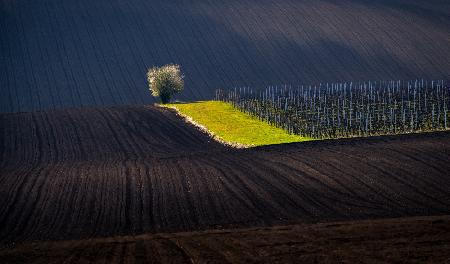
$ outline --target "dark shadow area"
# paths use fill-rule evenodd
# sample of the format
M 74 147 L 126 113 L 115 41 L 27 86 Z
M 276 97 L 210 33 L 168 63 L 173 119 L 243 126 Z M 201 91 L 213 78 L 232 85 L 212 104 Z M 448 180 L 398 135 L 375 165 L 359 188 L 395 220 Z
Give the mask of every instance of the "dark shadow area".
M 122 105 L 140 105 L 155 102 L 148 92 L 145 73 L 148 67 L 170 63 L 179 63 L 186 76 L 186 90 L 176 99 L 187 100 L 211 99 L 216 88 L 231 88 L 238 86 L 264 87 L 268 85 L 290 84 L 294 85 L 336 81 L 427 78 L 431 79 L 448 78 L 450 70 L 450 54 L 448 18 L 446 9 L 436 10 L 434 2 L 419 3 L 403 0 L 391 1 L 348 1 L 337 4 L 326 0 L 318 1 L 267 0 L 263 1 L 198 1 L 194 0 L 156 1 L 133 0 L 67 1 L 46 0 L 38 2 L 20 0 L 0 2 L 0 92 L 0 112 L 18 112 L 73 107 Z M 445 3 L 439 2 L 439 6 L 446 7 Z

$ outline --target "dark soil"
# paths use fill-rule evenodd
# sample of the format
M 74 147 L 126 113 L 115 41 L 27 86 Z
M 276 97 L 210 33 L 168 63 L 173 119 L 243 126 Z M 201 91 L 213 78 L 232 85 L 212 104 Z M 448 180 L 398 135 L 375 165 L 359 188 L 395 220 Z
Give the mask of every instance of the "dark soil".
M 282 224 L 450 214 L 450 134 L 446 132 L 369 138 L 308 142 L 238 150 L 224 147 L 189 125 L 169 110 L 152 107 L 116 107 L 67 110 L 0 115 L 0 239 L 1 245 L 37 240 L 77 239 L 161 232 L 187 231 L 222 228 L 264 226 Z
M 441 216 L 367 221 L 325 223 L 317 224 L 282 226 L 263 228 L 224 230 L 168 234 L 150 234 L 135 236 L 116 237 L 87 240 L 29 243 L 10 249 L 0 250 L 0 258 L 3 263 L 140 263 L 290 263 L 435 263 L 450 263 L 450 216 Z
M 149 67 L 173 63 L 180 64 L 186 76 L 186 90 L 178 99 L 186 100 L 211 99 L 216 88 L 230 88 L 246 86 L 264 89 L 267 85 L 312 84 L 340 81 L 368 81 L 397 79 L 448 79 L 450 72 L 450 1 L 444 0 L 252 0 L 232 0 L 224 1 L 202 0 L 49 0 L 32 1 L 19 0 L 1 0 L 0 8 L 0 112 L 18 112 L 82 106 L 141 105 L 153 102 L 146 83 L 146 72 Z

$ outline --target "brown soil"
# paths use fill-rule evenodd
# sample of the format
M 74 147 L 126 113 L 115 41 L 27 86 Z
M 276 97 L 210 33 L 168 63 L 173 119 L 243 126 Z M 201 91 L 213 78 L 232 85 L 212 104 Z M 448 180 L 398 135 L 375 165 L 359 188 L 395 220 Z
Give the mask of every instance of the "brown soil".
M 282 224 L 448 214 L 450 210 L 450 136 L 447 132 L 399 136 L 310 142 L 239 150 L 227 148 L 211 140 L 168 110 L 151 107 L 119 107 L 100 109 L 81 109 L 0 115 L 0 244 L 6 246 L 16 243 L 37 240 L 61 240 L 161 232 L 190 231 L 204 229 L 263 226 Z
M 152 234 L 84 240 L 30 243 L 24 244 L 12 249 L 0 250 L 1 263 L 206 263 L 450 263 L 450 216 L 441 216 L 368 221 L 328 223 L 281 226 L 266 228 L 241 229 L 167 234 Z

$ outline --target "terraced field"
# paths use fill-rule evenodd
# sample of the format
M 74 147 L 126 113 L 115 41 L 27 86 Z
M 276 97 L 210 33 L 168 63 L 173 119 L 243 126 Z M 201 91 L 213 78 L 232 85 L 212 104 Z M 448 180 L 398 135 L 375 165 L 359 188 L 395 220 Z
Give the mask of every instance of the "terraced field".
M 218 144 L 188 124 L 170 110 L 152 107 L 113 107 L 76 109 L 0 115 L 0 245 L 36 240 L 75 239 L 160 232 L 167 232 L 229 227 L 248 227 L 281 224 L 447 214 L 450 210 L 449 174 L 450 168 L 450 134 L 446 132 L 416 135 L 299 143 L 247 149 L 230 149 Z
M 256 88 L 276 84 L 303 84 L 336 81 L 427 78 L 432 79 L 448 79 L 450 71 L 450 3 L 444 0 L 421 1 L 417 0 L 345 0 L 340 2 L 325 0 L 250 0 L 246 1 L 178 0 L 169 1 L 157 0 L 148 1 L 144 0 L 69 0 L 65 1 L 51 0 L 34 1 L 18 0 L 1 0 L 0 8 L 0 112 L 17 112 L 83 106 L 139 105 L 153 101 L 146 87 L 145 71 L 149 66 L 171 63 L 181 64 L 186 76 L 186 91 L 179 98 L 185 100 L 212 98 L 215 89 L 249 85 Z

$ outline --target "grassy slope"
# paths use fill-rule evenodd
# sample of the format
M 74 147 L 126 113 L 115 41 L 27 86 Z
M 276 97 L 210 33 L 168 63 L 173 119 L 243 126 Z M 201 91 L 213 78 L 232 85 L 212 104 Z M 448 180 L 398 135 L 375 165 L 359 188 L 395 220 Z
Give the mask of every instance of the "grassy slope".
M 210 131 L 226 142 L 257 146 L 275 144 L 304 141 L 311 139 L 295 135 L 289 135 L 285 130 L 278 128 L 240 111 L 233 108 L 231 104 L 213 101 L 204 101 L 200 102 L 179 104 L 170 104 L 166 106 L 176 107 L 182 114 L 189 116 L 196 122 L 204 126 Z

